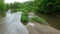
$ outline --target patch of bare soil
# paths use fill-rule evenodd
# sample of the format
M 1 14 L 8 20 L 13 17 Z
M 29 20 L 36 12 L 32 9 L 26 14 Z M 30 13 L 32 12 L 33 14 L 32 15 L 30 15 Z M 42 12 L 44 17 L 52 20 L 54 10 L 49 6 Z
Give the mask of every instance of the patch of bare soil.
M 33 27 L 29 25 L 26 26 L 29 31 L 30 34 L 60 34 L 60 31 L 54 28 L 49 26 L 50 25 L 42 25 L 38 23 L 33 23 L 36 25 Z

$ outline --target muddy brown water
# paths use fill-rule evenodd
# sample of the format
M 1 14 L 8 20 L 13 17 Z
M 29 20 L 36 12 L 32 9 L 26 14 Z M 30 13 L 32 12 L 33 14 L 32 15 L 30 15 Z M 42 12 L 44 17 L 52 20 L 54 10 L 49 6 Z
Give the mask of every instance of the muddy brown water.
M 51 14 L 47 15 L 48 14 L 40 14 L 40 17 L 44 18 L 50 26 L 51 26 L 59 30 L 60 30 L 60 17 L 57 17 Z

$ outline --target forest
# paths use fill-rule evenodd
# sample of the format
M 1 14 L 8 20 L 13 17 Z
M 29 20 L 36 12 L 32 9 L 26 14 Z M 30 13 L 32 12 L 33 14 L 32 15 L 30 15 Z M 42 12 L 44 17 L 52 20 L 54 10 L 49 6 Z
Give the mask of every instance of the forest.
M 5 4 L 4 1 L 5 0 L 0 0 L 0 11 L 11 9 L 15 9 L 19 10 L 26 11 L 30 12 L 31 11 L 39 13 L 43 12 L 44 13 L 50 13 L 59 12 L 60 8 L 60 3 L 59 5 L 60 1 L 60 0 L 38 0 L 30 1 L 22 3 L 16 2 L 8 4 L 9 3 Z

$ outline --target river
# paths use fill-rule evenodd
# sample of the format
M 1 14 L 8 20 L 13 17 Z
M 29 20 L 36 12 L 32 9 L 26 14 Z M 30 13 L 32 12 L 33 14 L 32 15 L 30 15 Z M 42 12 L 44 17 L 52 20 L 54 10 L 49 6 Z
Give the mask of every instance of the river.
M 20 22 L 21 18 L 21 16 L 22 12 L 19 12 L 13 13 L 11 15 L 11 11 L 9 9 L 6 13 L 6 16 L 4 18 L 0 19 L 0 34 L 29 34 L 29 32 L 25 26 Z

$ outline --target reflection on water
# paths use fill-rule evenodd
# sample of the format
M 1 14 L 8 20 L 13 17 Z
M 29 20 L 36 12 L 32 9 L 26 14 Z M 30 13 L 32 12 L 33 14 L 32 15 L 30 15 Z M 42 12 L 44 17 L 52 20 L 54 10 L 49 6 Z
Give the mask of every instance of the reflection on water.
M 11 13 L 15 13 L 20 10 L 15 9 L 17 10 L 11 9 L 11 11 L 10 9 Z
M 6 11 L 0 11 L 0 19 L 6 16 Z
M 40 17 L 44 18 L 50 26 L 51 26 L 59 30 L 60 30 L 60 17 L 57 17 L 52 14 L 47 14 L 43 15 L 45 14 L 40 14 Z
M 6 17 L 0 22 L 1 27 L 0 25 L 0 34 L 29 34 L 28 30 L 27 29 L 20 21 L 21 16 L 22 12 L 17 12 L 12 14 L 11 15 L 10 10 L 6 13 Z

